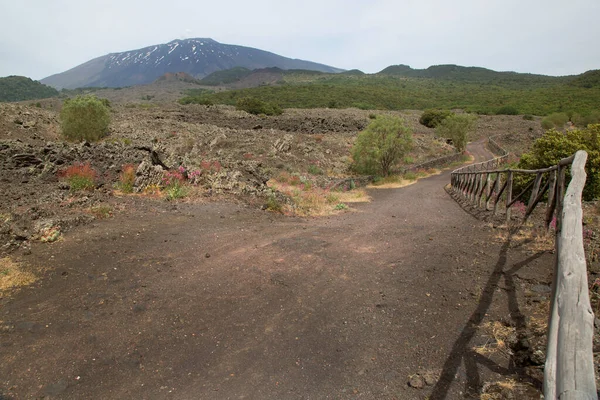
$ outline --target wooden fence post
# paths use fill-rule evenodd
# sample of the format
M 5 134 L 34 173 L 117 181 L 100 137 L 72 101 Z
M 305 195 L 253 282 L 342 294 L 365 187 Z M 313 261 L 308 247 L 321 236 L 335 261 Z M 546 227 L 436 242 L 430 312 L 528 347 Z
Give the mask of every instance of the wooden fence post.
M 507 175 L 507 184 L 506 205 L 506 223 L 510 222 L 511 214 L 511 209 L 510 205 L 512 201 L 512 196 L 513 176 L 513 172 L 510 170 L 508 170 Z

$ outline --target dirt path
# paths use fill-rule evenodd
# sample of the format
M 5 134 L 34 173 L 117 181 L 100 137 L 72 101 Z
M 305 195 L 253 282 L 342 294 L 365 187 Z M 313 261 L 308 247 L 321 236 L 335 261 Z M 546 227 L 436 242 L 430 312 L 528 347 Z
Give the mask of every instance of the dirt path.
M 294 219 L 229 204 L 165 206 L 162 202 L 139 209 L 132 206 L 125 215 L 77 230 L 53 246 L 37 246 L 26 261 L 49 268 L 40 283 L 0 302 L 0 398 L 123 399 L 422 399 L 461 398 L 476 391 L 485 379 L 498 379 L 515 371 L 506 365 L 479 364 L 464 359 L 464 353 L 481 340 L 472 324 L 501 317 L 520 317 L 512 301 L 516 289 L 498 283 L 503 269 L 520 268 L 520 277 L 529 268 L 545 268 L 550 256 L 527 256 L 500 243 L 484 244 L 495 231 L 463 211 L 442 189 L 450 179 L 447 172 L 402 189 L 370 191 L 375 201 L 358 207 L 358 211 L 321 219 Z M 410 376 L 427 371 L 443 376 L 437 384 L 417 390 L 406 385 Z M 475 155 L 486 155 L 480 142 L 469 147 Z

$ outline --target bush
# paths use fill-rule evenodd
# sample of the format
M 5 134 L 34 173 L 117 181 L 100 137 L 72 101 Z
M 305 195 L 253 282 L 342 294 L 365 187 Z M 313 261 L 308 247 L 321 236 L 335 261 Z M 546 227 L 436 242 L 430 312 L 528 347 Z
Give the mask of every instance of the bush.
M 496 111 L 496 115 L 518 115 L 519 113 L 518 109 L 516 107 L 507 105 L 502 107 Z
M 419 122 L 423 125 L 430 128 L 435 128 L 446 118 L 455 114 L 448 110 L 440 110 L 428 109 L 430 110 L 425 110 L 420 118 Z
M 588 153 L 588 157 L 586 167 L 587 178 L 583 193 L 584 200 L 591 200 L 600 197 L 600 124 L 590 125 L 586 128 L 570 130 L 564 133 L 553 129 L 548 130 L 543 136 L 535 141 L 532 150 L 528 153 L 523 154 L 519 163 L 519 168 L 528 169 L 537 169 L 551 166 L 556 164 L 563 158 L 569 157 L 578 150 L 584 150 Z
M 600 123 L 600 112 L 595 111 L 586 115 L 574 114 L 571 119 L 571 120 L 575 126 L 586 128 L 590 124 L 596 124 Z
M 104 101 L 92 96 L 77 96 L 76 98 L 65 100 L 60 115 L 60 119 L 62 135 L 68 140 L 73 141 L 77 141 L 86 140 L 91 142 L 96 141 L 107 135 L 110 121 L 110 112 Z
M 457 151 L 464 152 L 469 139 L 469 135 L 475 128 L 475 122 L 477 117 L 467 114 L 461 114 L 459 115 L 455 114 L 446 118 L 437 126 L 436 131 L 438 136 L 449 139 L 452 139 L 453 144 Z
M 281 115 L 283 112 L 279 106 L 275 104 L 270 103 L 251 97 L 246 97 L 239 99 L 236 103 L 236 109 L 245 111 L 251 114 L 257 115 L 261 114 L 270 115 Z
M 533 115 L 528 114 L 524 114 L 526 115 L 523 115 L 523 120 L 531 121 L 535 120 L 534 119 Z
M 558 129 L 562 129 L 569 120 L 569 116 L 565 113 L 553 113 L 543 118 L 541 122 L 542 128 L 547 130 L 553 128 Z
M 89 163 L 81 163 L 70 166 L 64 171 L 61 174 L 67 181 L 70 187 L 70 191 L 73 192 L 84 190 L 94 190 L 95 188 L 96 172 Z
M 404 120 L 400 118 L 384 115 L 379 115 L 376 119 L 371 121 L 365 130 L 359 134 L 357 139 L 352 149 L 353 165 L 352 167 L 356 172 L 364 174 L 380 174 L 384 176 L 388 176 L 393 166 L 404 157 L 407 152 L 412 148 L 412 135 L 410 129 Z

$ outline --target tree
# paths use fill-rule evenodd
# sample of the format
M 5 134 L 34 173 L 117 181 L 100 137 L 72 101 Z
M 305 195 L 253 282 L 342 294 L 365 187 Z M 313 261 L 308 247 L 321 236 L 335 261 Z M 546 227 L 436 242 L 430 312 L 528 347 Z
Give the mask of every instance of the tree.
M 365 174 L 380 174 L 384 176 L 388 176 L 392 168 L 412 147 L 412 134 L 410 129 L 402 118 L 385 115 L 378 115 L 375 119 L 370 122 L 366 129 L 359 134 L 355 143 L 352 149 L 353 165 L 353 169 L 357 172 Z
M 92 141 L 96 141 L 107 135 L 110 121 L 110 111 L 103 101 L 93 96 L 78 96 L 73 99 L 66 99 L 60 113 L 60 119 L 62 135 L 68 140 L 73 141 L 79 141 L 83 140 Z
M 437 126 L 436 131 L 438 136 L 451 139 L 456 150 L 460 152 L 464 152 L 469 139 L 469 135 L 475 128 L 475 122 L 477 117 L 467 114 L 454 114 L 446 118 Z

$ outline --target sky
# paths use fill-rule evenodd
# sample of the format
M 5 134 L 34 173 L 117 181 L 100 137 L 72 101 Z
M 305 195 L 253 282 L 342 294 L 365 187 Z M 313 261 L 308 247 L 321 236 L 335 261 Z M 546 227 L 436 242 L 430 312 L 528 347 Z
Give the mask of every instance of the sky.
M 21 75 L 39 79 L 67 70 L 94 58 L 110 53 L 131 50 L 184 38 L 211 38 L 222 43 L 254 47 L 288 57 L 313 61 L 345 69 L 358 69 L 371 74 L 393 64 L 407 64 L 414 68 L 426 68 L 432 65 L 449 64 L 483 67 L 499 71 L 514 71 L 558 76 L 578 74 L 593 69 L 600 69 L 600 23 L 596 20 L 600 14 L 600 0 L 294 0 L 219 0 L 0 0 L 0 76 Z

